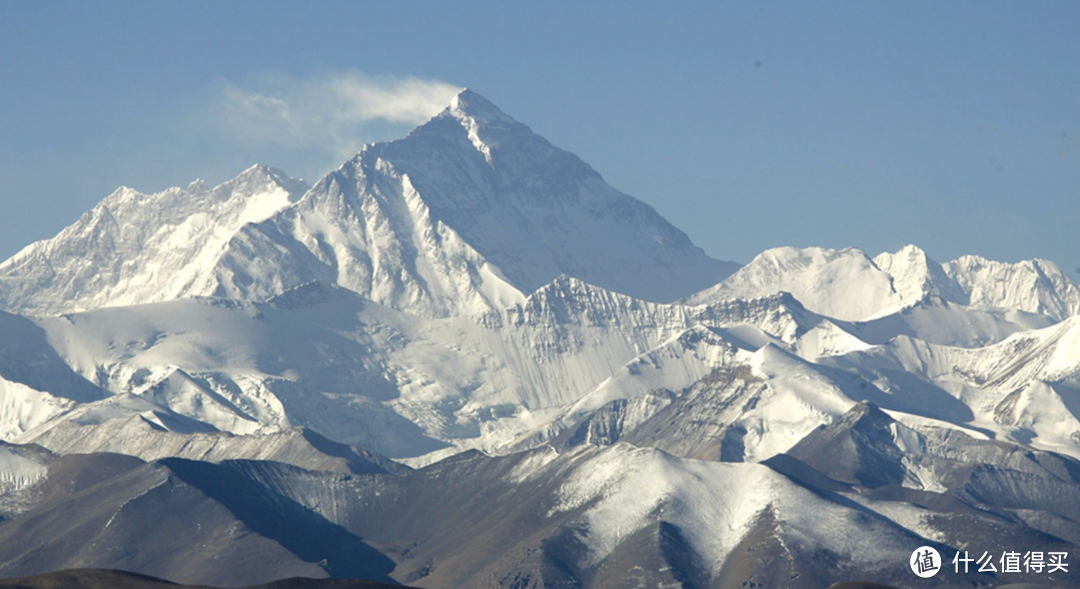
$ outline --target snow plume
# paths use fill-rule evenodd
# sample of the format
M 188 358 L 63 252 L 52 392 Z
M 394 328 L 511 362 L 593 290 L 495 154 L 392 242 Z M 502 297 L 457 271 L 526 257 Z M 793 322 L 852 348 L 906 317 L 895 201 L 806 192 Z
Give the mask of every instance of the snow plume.
M 337 156 L 352 156 L 380 125 L 406 125 L 410 127 L 424 122 L 444 108 L 460 88 L 442 81 L 415 77 L 373 76 L 354 70 L 324 73 L 304 78 L 287 75 L 262 75 L 244 83 L 224 82 L 216 99 L 215 111 L 221 123 L 243 139 L 255 142 L 269 142 L 298 147 L 328 147 Z

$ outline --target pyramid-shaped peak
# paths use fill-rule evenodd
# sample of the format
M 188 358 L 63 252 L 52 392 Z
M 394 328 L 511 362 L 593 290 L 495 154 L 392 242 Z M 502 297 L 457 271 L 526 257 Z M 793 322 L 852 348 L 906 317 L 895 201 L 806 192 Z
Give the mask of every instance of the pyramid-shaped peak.
M 839 425 L 854 426 L 857 424 L 873 424 L 887 426 L 894 422 L 893 418 L 883 411 L 875 404 L 869 401 L 863 400 L 857 403 L 835 423 Z
M 478 129 L 486 129 L 490 130 L 499 128 L 519 130 L 528 128 L 503 111 L 493 103 L 483 96 L 466 88 L 450 99 L 450 104 L 440 113 L 440 117 L 452 117 L 461 122 L 465 129 L 469 129 L 474 132 Z
M 488 164 L 493 166 L 496 159 L 526 163 L 533 161 L 545 161 L 555 156 L 564 161 L 573 160 L 584 174 L 596 174 L 575 156 L 557 149 L 526 126 L 505 113 L 484 97 L 466 88 L 455 95 L 444 109 L 430 120 L 412 131 L 402 140 L 372 145 L 357 155 L 372 154 L 400 165 L 418 153 L 431 150 L 444 152 L 453 151 L 453 146 L 445 141 L 457 142 L 463 130 L 470 144 L 481 154 Z
M 926 258 L 927 256 L 926 252 L 921 248 L 913 244 L 908 244 L 899 249 L 896 253 L 898 255 L 902 255 L 911 258 Z
M 874 258 L 877 263 L 880 259 L 901 260 L 906 260 L 912 262 L 918 262 L 924 264 L 938 264 L 927 253 L 926 251 L 914 244 L 909 244 L 899 248 L 895 253 L 890 253 L 886 252 Z
M 492 122 L 517 123 L 514 119 L 506 114 L 493 103 L 484 97 L 468 88 L 464 88 L 452 98 L 444 113 L 462 120 L 469 119 L 480 122 Z
M 277 168 L 257 163 L 256 163 L 239 174 L 235 179 L 239 180 L 255 178 L 261 178 L 277 180 L 285 180 L 294 181 L 285 172 Z
M 290 200 L 294 200 L 307 190 L 307 184 L 301 180 L 293 178 L 280 169 L 256 163 L 242 172 L 238 176 L 219 185 L 215 190 L 224 189 L 230 191 L 238 187 L 246 185 L 253 186 L 264 186 L 268 184 L 277 185 L 290 193 Z
M 285 176 L 284 172 L 275 168 L 258 163 L 257 162 L 243 171 L 237 176 L 238 178 L 253 177 L 266 177 Z

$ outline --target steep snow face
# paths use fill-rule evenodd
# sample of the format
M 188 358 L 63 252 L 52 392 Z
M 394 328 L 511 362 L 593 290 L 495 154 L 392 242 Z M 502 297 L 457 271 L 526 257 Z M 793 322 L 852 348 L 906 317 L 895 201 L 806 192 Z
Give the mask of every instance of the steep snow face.
M 36 390 L 22 383 L 10 382 L 0 377 L 0 440 L 11 440 L 27 431 L 40 425 L 76 406 L 74 401 Z
M 883 253 L 870 260 L 860 250 L 849 248 L 843 250 L 779 248 L 763 252 L 749 264 L 724 281 L 687 299 L 689 303 L 715 302 L 727 298 L 748 298 L 786 291 L 791 293 L 810 310 L 838 320 L 870 321 L 928 301 L 939 306 L 970 306 L 974 311 L 1009 310 L 1045 316 L 1055 321 L 1080 313 L 1080 288 L 1055 264 L 1040 259 L 1011 264 L 990 261 L 974 256 L 965 256 L 941 266 L 922 250 L 910 244 L 895 253 Z M 959 345 L 978 345 L 999 337 L 984 325 L 978 325 L 970 336 L 952 338 Z M 1016 316 L 1017 328 L 1033 328 L 1039 325 Z M 943 331 L 935 341 L 949 340 Z
M 893 287 L 891 277 L 858 249 L 833 250 L 821 248 L 799 249 L 787 247 L 767 250 L 727 279 L 713 287 L 689 297 L 688 302 L 692 304 L 711 303 L 733 298 L 754 298 L 784 291 L 789 292 L 811 311 L 837 319 L 852 321 L 864 320 L 900 309 L 905 305 L 905 300 Z
M 563 276 L 512 307 L 475 317 L 420 318 L 368 301 L 348 289 L 316 281 L 261 304 L 213 299 L 195 299 L 99 310 L 27 322 L 43 333 L 89 388 L 130 395 L 213 428 L 239 434 L 305 425 L 339 441 L 354 443 L 400 458 L 473 448 L 494 449 L 545 423 L 592 391 L 605 400 L 633 397 L 658 386 L 680 389 L 739 355 L 771 342 L 788 347 L 822 318 L 803 309 L 789 294 L 695 308 L 641 301 Z M 14 436 L 70 408 L 65 406 L 10 431 Z M 149 406 L 134 412 L 153 422 L 155 411 Z M 132 411 L 113 416 L 129 420 Z
M 44 452 L 35 452 L 33 448 L 29 448 L 11 445 L 0 442 L 0 495 L 5 495 L 34 484 L 47 475 L 47 466 L 43 461 L 41 456 Z M 5 502 L 0 499 L 0 506 Z
M 983 349 L 977 354 L 965 354 L 966 363 L 957 365 L 971 375 L 977 375 L 986 386 L 1004 390 L 1013 390 L 1033 380 L 1039 380 L 1051 382 L 1080 379 L 1080 317 L 1072 317 L 1056 325 L 1047 328 L 1017 334 L 993 346 Z
M 976 256 L 969 255 L 945 264 L 944 271 L 967 292 L 970 304 L 1015 309 L 1048 315 L 1058 320 L 1080 313 L 1080 287 L 1062 271 L 1058 265 L 1045 260 L 1029 260 L 1012 264 L 992 261 Z
M 804 361 L 773 344 L 768 344 L 751 354 L 729 352 L 725 362 L 688 386 L 643 394 L 619 396 L 603 385 L 572 408 L 569 413 L 538 430 L 558 445 L 607 444 L 620 440 L 644 446 L 656 447 L 683 457 L 742 462 L 755 462 L 767 459 L 786 450 L 816 428 L 844 413 L 859 399 L 881 397 L 882 393 L 872 386 L 860 386 L 857 378 Z M 518 448 L 543 436 L 535 435 L 520 442 Z M 597 402 L 613 398 L 601 407 Z M 578 417 L 576 425 L 567 417 Z
M 90 402 L 108 396 L 109 392 L 94 385 L 75 372 L 57 352 L 48 340 L 46 332 L 29 319 L 0 312 L 0 439 L 8 440 L 25 432 L 72 408 L 78 403 Z
M 896 313 L 868 321 L 849 325 L 848 330 L 859 338 L 871 344 L 882 344 L 895 337 L 902 335 L 913 337 L 930 343 L 971 348 L 981 347 L 998 342 L 1015 333 L 1048 327 L 1056 322 L 1049 316 L 1008 309 L 970 307 L 950 302 L 932 295 L 928 296 Z
M 1077 449 L 1080 444 L 1080 420 L 1076 413 L 1080 403 L 1076 390 L 1035 380 L 1026 387 L 1009 394 L 995 409 L 995 419 L 1003 425 L 1015 427 L 1022 435 L 1017 437 L 1025 442 L 1047 450 L 1075 455 L 1080 454 Z
M 563 274 L 646 300 L 668 301 L 690 293 L 731 273 L 735 265 L 711 260 L 650 207 L 611 188 L 589 166 L 570 153 L 558 149 L 475 93 L 462 91 L 443 112 L 399 141 L 366 146 L 357 156 L 321 180 L 298 204 L 263 224 L 248 227 L 237 236 L 213 273 L 221 288 L 216 294 L 236 298 L 265 298 L 288 287 L 315 279 L 335 282 L 383 305 L 429 317 L 480 313 L 516 304 L 527 294 Z
M 893 280 L 893 287 L 907 304 L 912 304 L 929 296 L 956 303 L 967 304 L 968 300 L 967 294 L 954 279 L 947 275 L 941 264 L 929 258 L 923 250 L 913 245 L 908 245 L 893 253 L 881 253 L 872 260 L 883 271 L 889 274 Z
M 854 373 L 890 394 L 895 401 L 908 399 L 908 407 L 892 405 L 891 408 L 977 429 L 999 439 L 1010 440 L 1048 450 L 1080 457 L 1080 318 L 1073 317 L 1050 327 L 1015 334 L 996 344 L 981 348 L 969 349 L 931 344 L 905 336 L 898 337 L 886 344 L 867 350 L 821 359 L 822 363 Z M 888 402 L 875 400 L 878 405 L 889 408 Z
M 428 317 L 483 313 L 518 303 L 529 293 L 564 273 L 637 298 L 664 302 L 688 295 L 731 274 L 737 265 L 710 259 L 649 206 L 615 190 L 578 157 L 557 148 L 477 94 L 462 91 L 444 111 L 400 140 L 370 145 L 304 194 L 306 187 L 278 171 L 258 166 L 211 190 L 202 181 L 149 196 L 123 187 L 53 239 L 35 243 L 0 266 L 0 308 L 26 313 L 51 314 L 203 295 L 262 301 L 315 279 L 339 284 L 381 304 Z
M 206 269 L 213 266 L 234 234 L 245 224 L 263 221 L 297 199 L 307 187 L 276 170 L 254 165 L 236 178 L 211 189 L 201 181 L 149 195 L 123 186 L 54 238 L 32 244 L 0 265 L 0 308 L 31 314 L 53 314 L 108 306 L 136 304 L 211 293 L 215 285 L 206 282 Z
M 428 317 L 478 313 L 509 306 L 523 299 L 521 292 L 504 277 L 500 269 L 486 260 L 449 225 L 435 217 L 408 174 L 402 172 L 392 163 L 374 154 L 371 147 L 319 182 L 298 204 L 263 224 L 243 228 L 212 272 L 219 287 L 215 295 L 243 299 L 265 299 L 309 280 L 321 280 L 338 284 L 382 304 Z
M 719 368 L 740 360 L 745 361 L 749 359 L 751 351 L 741 349 L 723 337 L 726 330 L 705 327 L 699 325 L 685 331 L 627 363 L 543 426 L 514 442 L 513 448 L 532 447 L 548 440 L 593 413 L 615 401 L 633 399 L 660 390 L 677 391 L 689 386 Z
M 823 357 L 845 354 L 852 351 L 869 349 L 871 345 L 830 320 L 823 320 L 811 330 L 799 337 L 795 345 L 795 351 L 801 357 L 810 361 L 815 361 Z
M 709 259 L 684 234 L 657 214 L 652 208 L 609 187 L 597 173 L 577 157 L 554 146 L 474 92 L 462 91 L 445 111 L 401 141 L 374 146 L 371 155 L 388 160 L 410 177 L 435 217 L 453 227 L 475 249 L 504 272 L 506 277 L 523 292 L 533 292 L 562 273 L 640 299 L 665 302 L 690 294 L 732 273 L 738 266 Z
M 539 430 L 561 445 L 608 444 L 618 440 L 655 447 L 686 457 L 741 461 L 761 461 L 783 452 L 819 426 L 828 424 L 858 401 L 869 401 L 890 411 L 917 428 L 962 431 L 970 436 L 1014 441 L 1072 455 L 1080 454 L 1080 434 L 1075 431 L 1078 392 L 1075 367 L 1055 367 L 1053 371 L 1035 370 L 1042 364 L 1033 356 L 1028 375 L 1017 380 L 1028 393 L 1010 393 L 1015 387 L 1006 382 L 994 384 L 994 370 L 1006 368 L 986 360 L 1011 353 L 1004 349 L 969 350 L 933 345 L 903 336 L 890 343 L 809 362 L 771 343 L 761 348 L 745 362 L 739 357 L 688 387 L 608 402 L 568 427 L 557 421 Z M 1037 383 L 1027 387 L 1031 377 L 1064 378 L 1047 389 Z M 823 334 L 814 329 L 803 338 L 818 340 Z
M 514 473 L 520 481 L 543 479 L 561 481 L 547 517 L 578 511 L 579 534 L 589 563 L 599 563 L 638 530 L 661 521 L 675 525 L 710 575 L 717 575 L 735 548 L 765 517 L 773 518 L 782 542 L 791 554 L 809 550 L 836 555 L 838 562 L 861 561 L 867 569 L 891 565 L 888 555 L 916 537 L 886 519 L 867 518 L 828 500 L 762 465 L 721 463 L 680 459 L 655 449 L 620 444 L 600 450 L 580 448 L 543 462 L 535 461 Z M 868 550 L 849 532 L 854 529 L 875 534 L 874 550 Z

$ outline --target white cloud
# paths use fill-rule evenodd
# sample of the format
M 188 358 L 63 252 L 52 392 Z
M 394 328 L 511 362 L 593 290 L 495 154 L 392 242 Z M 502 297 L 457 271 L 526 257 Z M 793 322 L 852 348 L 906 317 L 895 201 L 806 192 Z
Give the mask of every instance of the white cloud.
M 461 88 L 442 81 L 412 77 L 369 76 L 354 69 L 302 78 L 291 76 L 264 76 L 242 84 L 227 82 L 222 86 L 213 106 L 215 117 L 232 135 L 234 140 L 277 144 L 297 149 L 314 149 L 331 153 L 334 157 L 351 156 L 369 139 L 369 126 L 383 124 L 414 126 L 423 123 L 443 109 Z

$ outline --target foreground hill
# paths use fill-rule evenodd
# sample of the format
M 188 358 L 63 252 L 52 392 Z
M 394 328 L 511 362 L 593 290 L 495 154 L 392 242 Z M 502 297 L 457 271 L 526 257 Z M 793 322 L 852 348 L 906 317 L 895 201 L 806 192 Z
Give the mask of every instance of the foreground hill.
M 954 575 L 913 583 L 907 560 L 913 548 L 931 544 L 948 558 L 959 549 L 997 551 L 1014 545 L 1067 553 L 1071 562 L 1080 556 L 1080 462 L 1059 454 L 1031 451 L 1020 445 L 979 439 L 952 430 L 908 428 L 872 405 L 862 402 L 827 426 L 814 430 L 790 450 L 758 463 L 685 459 L 657 449 L 627 444 L 549 446 L 499 457 L 469 451 L 418 470 L 360 475 L 312 471 L 276 462 L 242 460 L 213 463 L 170 458 L 152 462 L 111 454 L 52 456 L 18 445 L 7 450 L 21 482 L 0 505 L 0 576 L 20 576 L 75 567 L 122 569 L 193 584 L 243 586 L 291 576 L 365 578 L 435 589 L 466 587 L 582 587 L 676 586 L 721 589 L 754 586 L 820 589 L 840 579 L 872 579 L 903 586 L 953 586 L 999 582 L 1065 582 L 1062 574 Z
M 84 569 L 73 569 L 29 577 L 6 579 L 0 579 L 0 587 L 10 587 L 24 589 L 212 589 L 205 586 L 179 585 L 154 577 L 116 570 Z M 279 580 L 266 584 L 245 587 L 244 589 L 401 589 L 400 585 L 357 580 L 292 578 Z

